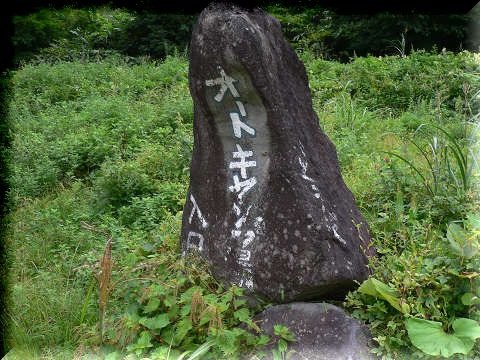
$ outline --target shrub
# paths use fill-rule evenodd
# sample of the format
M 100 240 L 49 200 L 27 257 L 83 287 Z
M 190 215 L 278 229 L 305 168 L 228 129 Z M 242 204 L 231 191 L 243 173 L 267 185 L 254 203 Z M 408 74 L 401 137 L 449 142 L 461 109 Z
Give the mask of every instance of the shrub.
M 440 49 L 445 48 L 451 51 L 460 51 L 468 33 L 468 16 L 459 14 L 445 15 L 434 15 L 420 14 L 416 15 L 381 13 L 365 15 L 337 14 L 333 11 L 318 6 L 306 7 L 297 6 L 287 7 L 276 5 L 269 5 L 266 10 L 281 22 L 285 36 L 298 51 L 308 50 L 314 52 L 315 56 L 330 60 L 334 59 L 346 62 L 356 56 L 365 56 L 404 55 L 409 54 L 414 49 L 422 49 L 430 51 L 434 48 Z M 472 51 L 476 45 L 470 44 Z
M 315 95 L 319 100 L 324 102 L 343 91 L 349 92 L 370 110 L 375 109 L 390 109 L 397 114 L 422 101 L 432 102 L 438 110 L 443 109 L 455 110 L 457 101 L 464 101 L 464 83 L 478 84 L 478 79 L 473 79 L 467 74 L 474 70 L 476 66 L 472 61 L 472 57 L 466 52 L 457 56 L 451 53 L 436 54 L 418 51 L 405 58 L 401 58 L 397 56 L 356 58 L 349 64 L 344 65 L 319 59 L 307 63 L 307 69 L 310 80 L 310 86 Z
M 135 15 L 135 20 L 131 22 L 120 32 L 115 33 L 111 40 L 110 45 L 113 49 L 117 50 L 123 54 L 130 56 L 148 56 L 154 59 L 163 59 L 168 55 L 172 55 L 179 52 L 185 52 L 188 47 L 190 40 L 192 29 L 196 19 L 196 15 L 174 14 L 161 14 L 146 12 L 142 12 Z
M 168 353 L 173 357 L 179 357 L 183 352 L 196 350 L 201 344 L 210 343 L 210 348 L 206 358 L 238 358 L 240 351 L 250 349 L 257 345 L 265 344 L 269 339 L 264 336 L 255 336 L 258 326 L 252 322 L 252 311 L 248 307 L 240 289 L 236 287 L 225 289 L 213 280 L 203 263 L 194 256 L 186 260 L 178 258 L 178 239 L 181 221 L 180 215 L 167 217 L 161 225 L 158 237 L 162 240 L 149 247 L 144 245 L 141 253 L 135 255 L 141 266 L 129 267 L 130 271 L 116 274 L 114 296 L 130 303 L 124 314 L 118 313 L 109 319 L 109 329 L 106 334 L 108 343 L 117 346 L 116 353 L 127 352 L 154 358 L 163 358 Z
M 163 143 L 162 154 L 170 154 L 169 147 L 177 149 L 180 156 L 175 160 L 175 155 L 168 155 L 161 161 L 166 165 L 167 159 L 176 170 L 178 179 L 187 165 L 191 148 L 191 135 L 187 123 L 191 123 L 193 113 L 188 92 L 185 60 L 168 58 L 162 63 L 130 66 L 115 59 L 83 64 L 78 62 L 70 63 L 27 65 L 14 76 L 15 92 L 10 111 L 14 134 L 14 145 L 17 150 L 13 154 L 13 195 L 17 198 L 31 197 L 56 188 L 61 182 L 65 187 L 75 179 L 89 180 L 105 161 L 126 160 L 133 159 L 150 144 Z
M 372 291 L 372 278 L 363 284 L 357 292 L 348 295 L 347 304 L 353 311 L 353 315 L 371 324 L 371 328 L 380 347 L 377 351 L 381 354 L 410 354 L 416 358 L 425 358 L 425 352 L 430 355 L 438 355 L 442 353 L 449 358 L 454 352 L 470 353 L 473 347 L 474 341 L 465 341 L 465 347 L 449 348 L 439 331 L 437 343 L 427 345 L 420 341 L 431 329 L 432 321 L 440 322 L 450 335 L 456 333 L 450 329 L 455 319 L 480 319 L 480 313 L 475 305 L 478 297 L 478 279 L 475 271 L 478 267 L 478 225 L 478 218 L 471 214 L 465 222 L 465 229 L 454 222 L 449 225 L 445 239 L 442 234 L 425 226 L 428 222 L 410 222 L 403 246 L 395 248 L 379 247 L 383 257 L 375 268 L 377 278 L 389 285 L 374 285 L 380 292 Z M 412 319 L 424 319 L 418 325 L 418 332 L 414 334 L 409 327 Z M 480 327 L 475 331 L 480 334 Z
M 108 163 L 104 165 L 100 174 L 95 178 L 94 185 L 94 191 L 96 195 L 96 207 L 101 211 L 108 209 L 118 209 L 122 206 L 130 204 L 134 197 L 151 195 L 158 190 L 158 184 L 149 177 L 142 168 L 139 167 L 136 162 L 117 163 Z
M 102 7 L 95 9 L 75 9 L 67 7 L 62 9 L 42 9 L 34 13 L 22 16 L 15 16 L 13 19 L 15 30 L 12 40 L 15 51 L 15 63 L 21 63 L 32 59 L 43 50 L 42 59 L 59 60 L 75 60 L 97 54 L 100 49 L 114 50 L 109 47 L 109 39 L 114 33 L 119 31 L 134 19 L 133 15 L 125 10 Z

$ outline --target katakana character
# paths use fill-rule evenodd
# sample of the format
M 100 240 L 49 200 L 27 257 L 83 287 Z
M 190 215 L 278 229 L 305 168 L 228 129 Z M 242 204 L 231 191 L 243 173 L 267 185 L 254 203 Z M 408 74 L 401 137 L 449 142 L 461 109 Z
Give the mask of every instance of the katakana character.
M 232 192 L 239 192 L 238 197 L 241 201 L 243 197 L 257 182 L 255 177 L 250 178 L 244 181 L 240 181 L 237 175 L 233 176 L 234 185 L 229 186 L 229 190 Z
M 220 74 L 221 76 L 219 78 L 208 80 L 205 82 L 207 86 L 211 86 L 220 85 L 219 91 L 214 98 L 217 102 L 221 102 L 225 94 L 227 89 L 230 90 L 231 94 L 236 98 L 240 96 L 238 92 L 234 86 L 233 83 L 238 81 L 227 75 L 223 69 L 219 65 Z
M 195 212 L 197 212 L 197 216 L 200 220 L 202 225 L 202 228 L 206 228 L 208 227 L 208 223 L 207 222 L 203 216 L 192 194 L 190 194 L 190 199 L 192 203 L 192 209 L 189 218 L 189 224 L 193 223 L 192 222 L 193 216 Z
M 238 159 L 240 159 L 240 161 L 234 162 L 230 162 L 229 167 L 231 169 L 236 169 L 236 168 L 240 169 L 241 178 L 246 179 L 247 177 L 246 169 L 249 167 L 255 167 L 256 165 L 256 161 L 246 161 L 247 158 L 253 156 L 253 151 L 244 151 L 239 144 L 236 144 L 237 150 L 236 152 L 233 152 L 233 158 Z
M 235 137 L 240 138 L 242 137 L 242 129 L 251 135 L 255 135 L 255 129 L 251 127 L 245 123 L 240 120 L 240 116 L 236 113 L 229 113 L 230 116 Z

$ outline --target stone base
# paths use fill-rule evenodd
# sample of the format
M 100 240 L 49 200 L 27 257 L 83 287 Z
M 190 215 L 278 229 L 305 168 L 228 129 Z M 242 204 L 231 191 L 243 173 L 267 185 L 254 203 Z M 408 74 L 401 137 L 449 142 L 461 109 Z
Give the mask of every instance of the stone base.
M 336 306 L 326 303 L 316 303 L 296 302 L 294 303 L 271 306 L 259 314 L 254 319 L 263 331 L 273 340 L 278 340 L 278 336 L 274 336 L 274 325 L 279 324 L 286 326 L 295 337 L 296 341 L 288 344 L 286 359 L 293 360 L 364 360 L 377 358 L 369 350 L 369 346 L 372 346 L 372 340 L 368 328 L 346 314 L 344 310 Z M 263 350 L 267 353 L 266 359 L 273 359 L 271 350 L 277 347 L 277 342 L 271 345 L 267 345 Z M 255 355 L 248 358 L 254 359 Z

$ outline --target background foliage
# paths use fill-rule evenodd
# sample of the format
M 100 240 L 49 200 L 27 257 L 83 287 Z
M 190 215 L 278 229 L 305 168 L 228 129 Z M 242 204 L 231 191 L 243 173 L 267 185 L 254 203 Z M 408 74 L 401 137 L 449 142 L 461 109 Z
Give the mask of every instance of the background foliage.
M 345 61 L 354 56 L 378 55 L 407 54 L 414 49 L 423 49 L 428 50 L 444 48 L 451 51 L 457 51 L 466 47 L 467 31 L 469 18 L 465 15 L 435 15 L 419 14 L 415 15 L 390 13 L 386 12 L 366 15 L 355 15 L 337 14 L 331 10 L 318 7 L 292 7 L 270 6 L 267 10 L 279 19 L 283 27 L 285 35 L 297 50 L 308 49 L 314 52 L 316 56 Z M 475 47 L 474 43 L 468 46 Z
M 39 50 L 54 46 L 46 52 L 53 58 L 66 59 L 78 58 L 79 53 L 83 56 L 97 56 L 114 51 L 129 56 L 147 56 L 157 59 L 162 59 L 177 52 L 185 52 L 188 47 L 191 31 L 198 15 L 168 14 L 103 7 L 78 9 L 69 8 L 57 9 L 43 9 L 35 13 L 14 17 L 15 34 L 12 40 L 15 48 L 15 63 L 37 56 Z M 347 61 L 353 56 L 407 54 L 414 49 L 444 49 L 457 52 L 463 49 L 476 49 L 478 45 L 473 37 L 467 38 L 470 18 L 466 15 L 416 15 L 380 13 L 367 16 L 361 15 L 339 15 L 328 9 L 317 6 L 311 7 L 287 7 L 279 5 L 270 5 L 265 8 L 281 22 L 286 37 L 297 50 L 308 50 L 318 56 L 328 59 Z

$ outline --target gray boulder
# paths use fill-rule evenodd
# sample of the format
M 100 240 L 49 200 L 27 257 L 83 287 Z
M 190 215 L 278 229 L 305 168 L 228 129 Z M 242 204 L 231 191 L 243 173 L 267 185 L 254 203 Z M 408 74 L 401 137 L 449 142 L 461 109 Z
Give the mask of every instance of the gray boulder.
M 279 340 L 278 336 L 274 336 L 274 325 L 280 324 L 286 326 L 295 337 L 295 341 L 288 343 L 286 358 L 290 360 L 364 360 L 377 358 L 368 350 L 373 344 L 368 328 L 364 325 L 348 316 L 341 308 L 325 303 L 299 303 L 277 305 L 266 309 L 255 317 L 261 329 L 274 340 Z M 271 350 L 277 347 L 276 342 L 264 348 L 267 355 L 264 359 L 273 359 Z M 254 358 L 252 355 L 246 358 Z

